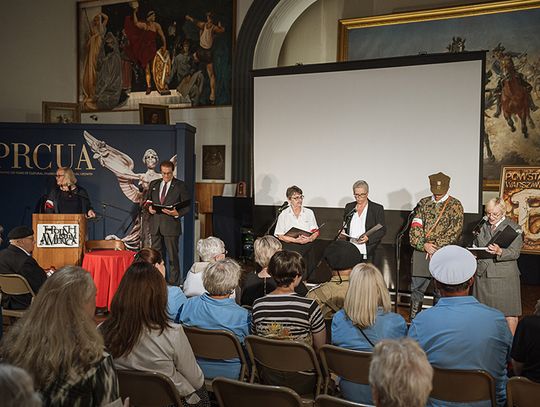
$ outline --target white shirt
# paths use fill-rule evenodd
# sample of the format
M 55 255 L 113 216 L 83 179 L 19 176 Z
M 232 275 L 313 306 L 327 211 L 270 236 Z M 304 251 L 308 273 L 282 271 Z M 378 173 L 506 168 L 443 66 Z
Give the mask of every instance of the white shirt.
M 438 201 L 436 201 L 434 196 L 433 194 L 431 198 L 432 200 L 432 201 L 437 203 L 438 204 L 443 202 L 447 199 L 449 198 L 449 194 L 447 193 Z
M 276 236 L 284 235 L 293 227 L 306 231 L 311 231 L 318 228 L 318 227 L 313 211 L 307 208 L 302 207 L 300 213 L 298 217 L 295 216 L 291 207 L 290 206 L 286 209 L 279 215 L 274 234 Z
M 360 216 L 357 211 L 353 215 L 350 223 L 349 230 L 349 235 L 357 238 L 366 232 L 366 227 L 365 227 L 367 215 L 368 207 L 367 203 Z M 357 248 L 362 255 L 367 255 L 366 243 L 360 244 L 354 241 L 351 241 Z

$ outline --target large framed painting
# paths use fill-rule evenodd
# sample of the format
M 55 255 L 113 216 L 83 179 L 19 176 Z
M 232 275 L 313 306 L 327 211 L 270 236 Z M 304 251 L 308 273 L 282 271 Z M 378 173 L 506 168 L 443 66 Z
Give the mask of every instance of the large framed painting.
M 172 108 L 225 105 L 231 105 L 231 81 L 232 53 L 235 35 L 235 0 L 144 0 L 136 1 L 114 0 L 91 0 L 77 2 L 78 18 L 78 101 L 83 112 L 121 110 L 138 110 L 139 104 L 149 104 L 166 105 Z
M 540 166 L 532 167 L 503 167 L 501 178 L 501 198 L 505 201 L 507 209 L 506 214 L 520 226 L 523 234 L 523 245 L 522 252 L 536 254 L 540 254 Z
M 540 0 L 513 0 L 482 4 L 343 20 L 339 21 L 339 38 L 338 59 L 342 61 L 370 59 L 410 55 L 487 50 L 485 108 L 484 160 L 483 171 L 485 190 L 498 190 L 501 167 L 510 165 L 519 166 L 536 166 L 540 164 Z

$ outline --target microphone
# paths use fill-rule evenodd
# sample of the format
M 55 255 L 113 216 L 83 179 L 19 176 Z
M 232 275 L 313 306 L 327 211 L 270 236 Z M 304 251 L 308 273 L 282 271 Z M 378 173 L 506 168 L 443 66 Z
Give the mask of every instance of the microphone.
M 488 217 L 486 214 L 478 223 L 473 229 L 472 234 L 476 237 L 479 233 L 482 226 L 487 222 L 488 218 Z
M 280 207 L 278 210 L 278 212 L 279 214 L 289 207 L 289 205 L 288 201 L 285 201 Z
M 348 213 L 346 214 L 345 219 L 348 219 L 354 215 L 355 212 L 356 214 L 356 204 L 353 209 Z

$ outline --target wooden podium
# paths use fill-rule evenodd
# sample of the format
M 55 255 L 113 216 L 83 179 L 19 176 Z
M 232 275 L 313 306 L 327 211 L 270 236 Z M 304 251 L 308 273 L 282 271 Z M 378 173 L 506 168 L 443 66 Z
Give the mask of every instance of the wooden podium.
M 66 265 L 81 265 L 83 257 L 87 223 L 85 215 L 81 214 L 33 214 L 33 226 L 36 247 L 33 252 L 33 256 L 38 263 L 42 268 L 47 269 L 52 266 L 58 269 Z

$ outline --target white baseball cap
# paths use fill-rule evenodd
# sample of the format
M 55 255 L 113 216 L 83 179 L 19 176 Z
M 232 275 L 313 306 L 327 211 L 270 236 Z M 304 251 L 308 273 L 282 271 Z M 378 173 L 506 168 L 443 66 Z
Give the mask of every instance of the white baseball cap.
M 477 267 L 477 263 L 475 257 L 467 250 L 459 246 L 453 245 L 449 245 L 437 250 L 432 257 L 429 264 L 429 270 L 434 279 L 444 284 L 455 285 L 463 283 L 469 280 L 474 274 Z

